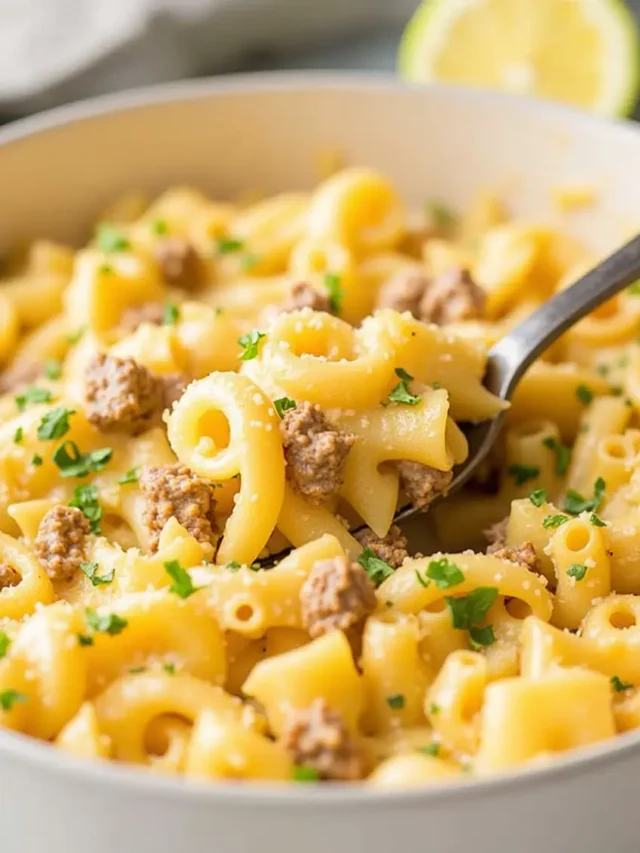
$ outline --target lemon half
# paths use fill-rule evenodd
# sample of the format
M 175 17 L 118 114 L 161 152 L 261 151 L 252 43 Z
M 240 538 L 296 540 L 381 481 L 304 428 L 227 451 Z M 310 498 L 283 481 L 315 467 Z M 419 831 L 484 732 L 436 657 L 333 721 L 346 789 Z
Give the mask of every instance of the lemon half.
M 622 0 L 426 0 L 418 9 L 404 32 L 400 46 L 399 67 L 403 76 L 414 81 L 445 81 L 538 96 L 574 105 L 605 116 L 625 116 L 632 112 L 636 104 L 640 80 L 640 42 L 635 18 Z

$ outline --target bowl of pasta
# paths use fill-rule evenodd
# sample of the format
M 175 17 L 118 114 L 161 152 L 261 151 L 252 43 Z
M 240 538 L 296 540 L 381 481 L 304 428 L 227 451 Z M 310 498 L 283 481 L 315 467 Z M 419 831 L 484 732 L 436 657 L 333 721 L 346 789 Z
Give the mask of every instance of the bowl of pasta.
M 252 846 L 287 851 L 423 849 L 493 851 L 636 850 L 635 783 L 640 767 L 640 294 L 635 284 L 572 328 L 528 371 L 514 395 L 492 456 L 464 490 L 447 495 L 453 468 L 467 458 L 466 425 L 488 420 L 507 408 L 482 386 L 487 351 L 502 335 L 627 237 L 640 217 L 640 201 L 627 176 L 640 169 L 639 131 L 541 102 L 439 86 L 415 88 L 384 78 L 277 75 L 189 83 L 109 97 L 25 120 L 0 131 L 0 250 L 0 792 L 7 849 L 67 853 L 143 850 L 242 853 Z M 423 511 L 402 529 L 392 522 L 398 507 L 412 504 Z

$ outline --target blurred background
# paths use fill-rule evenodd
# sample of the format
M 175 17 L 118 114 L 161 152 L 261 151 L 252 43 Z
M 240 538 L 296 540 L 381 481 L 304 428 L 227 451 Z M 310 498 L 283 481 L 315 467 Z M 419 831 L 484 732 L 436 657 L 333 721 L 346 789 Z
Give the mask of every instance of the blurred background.
M 402 31 L 420 3 L 415 0 L 0 0 L 0 119 L 6 120 L 89 96 L 152 83 L 246 70 L 295 69 L 333 69 L 394 70 Z M 559 19 L 569 6 L 589 6 L 585 0 L 440 0 L 426 0 L 443 8 L 448 4 L 484 7 L 485 15 L 469 16 L 477 38 L 483 25 L 487 34 L 493 19 L 519 18 L 520 31 L 543 42 L 563 30 Z M 579 36 L 557 47 L 556 54 L 565 53 L 566 74 L 575 73 L 575 59 L 595 46 Z M 531 69 L 510 63 L 511 82 L 526 84 Z M 595 6 L 623 6 L 626 0 L 596 0 Z M 628 0 L 626 7 L 640 17 L 640 0 Z M 600 23 L 596 7 L 595 27 L 606 28 L 605 16 Z

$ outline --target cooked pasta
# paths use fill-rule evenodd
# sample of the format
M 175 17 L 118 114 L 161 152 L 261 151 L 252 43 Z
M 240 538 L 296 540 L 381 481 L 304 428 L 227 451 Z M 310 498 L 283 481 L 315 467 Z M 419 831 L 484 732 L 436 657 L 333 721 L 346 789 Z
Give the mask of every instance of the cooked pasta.
M 573 328 L 526 374 L 509 407 L 482 386 L 488 347 L 591 262 L 572 237 L 539 223 L 509 221 L 499 200 L 484 194 L 459 218 L 436 202 L 416 218 L 387 178 L 371 169 L 347 167 L 309 193 L 289 193 L 244 204 L 210 200 L 194 188 L 172 188 L 150 204 L 139 194 L 118 200 L 100 217 L 90 245 L 78 250 L 40 240 L 7 255 L 0 282 L 0 723 L 84 759 L 135 763 L 158 772 L 216 782 L 362 782 L 378 789 L 448 784 L 466 774 L 485 776 L 545 759 L 640 727 L 640 559 L 639 288 L 634 285 Z M 453 469 L 468 457 L 464 426 L 507 410 L 504 431 L 489 459 L 464 492 L 447 497 Z M 422 539 L 412 544 L 392 521 L 397 509 L 410 503 L 427 512 Z

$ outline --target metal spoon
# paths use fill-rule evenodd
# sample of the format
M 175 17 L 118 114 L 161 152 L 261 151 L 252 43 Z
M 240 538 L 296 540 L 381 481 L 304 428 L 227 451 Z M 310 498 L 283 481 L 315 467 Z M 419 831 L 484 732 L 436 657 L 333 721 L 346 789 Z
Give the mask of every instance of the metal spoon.
M 621 290 L 640 278 L 640 235 L 638 235 L 573 284 L 546 302 L 536 311 L 504 337 L 489 351 L 484 383 L 487 389 L 504 400 L 509 400 L 524 373 L 540 355 L 569 328 Z M 469 455 L 465 462 L 456 468 L 448 493 L 458 488 L 468 480 L 486 457 L 498 436 L 504 416 L 502 412 L 491 420 L 470 427 L 466 433 L 469 444 Z M 420 511 L 410 505 L 400 509 L 394 517 L 394 521 L 404 521 Z

